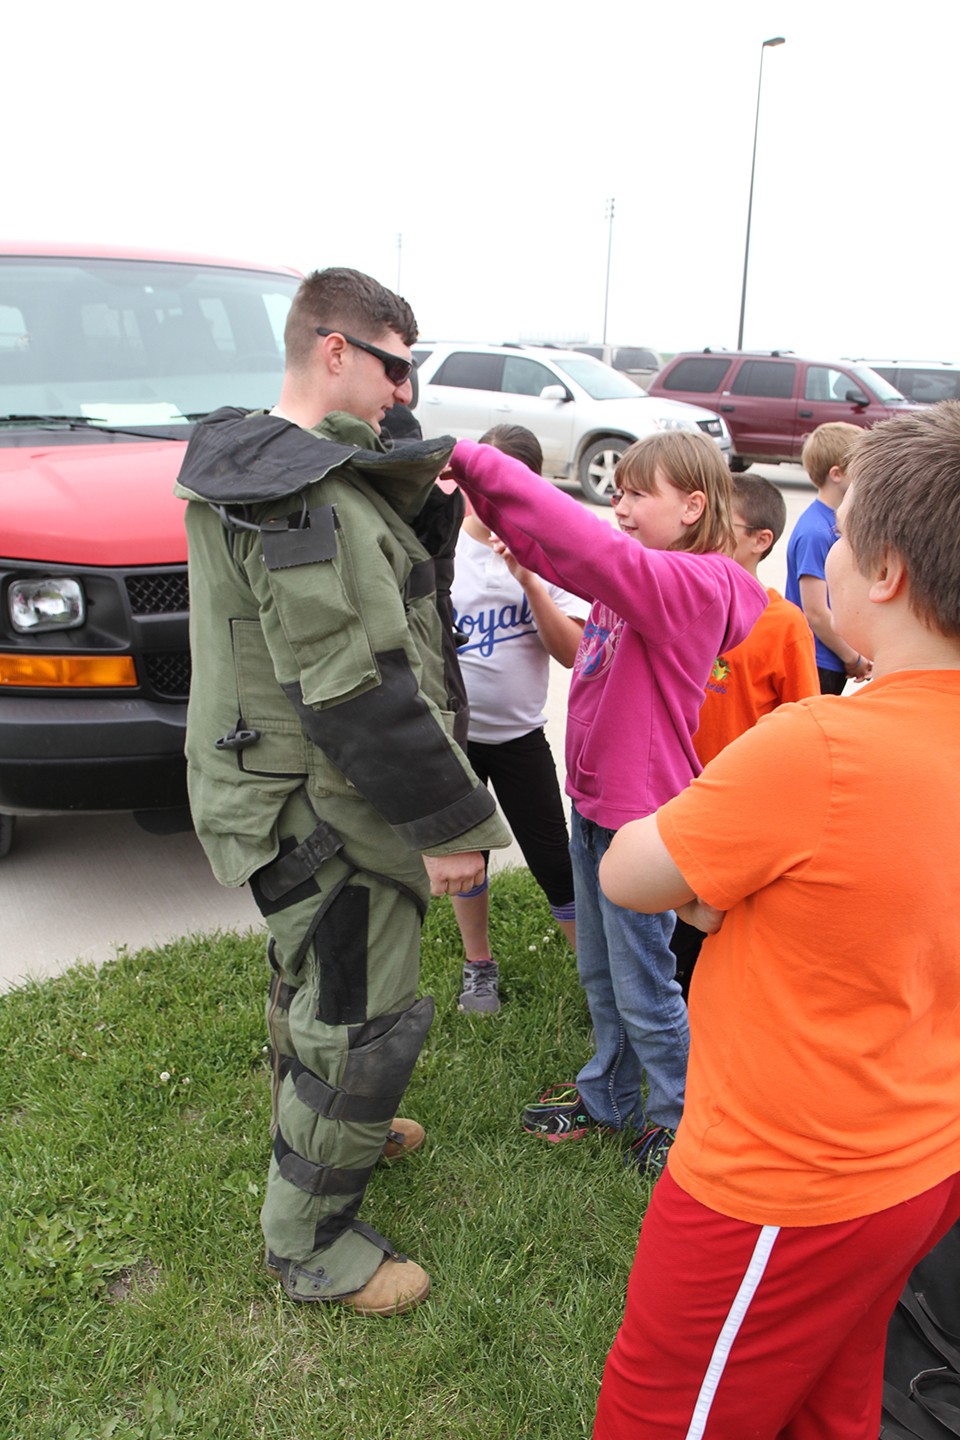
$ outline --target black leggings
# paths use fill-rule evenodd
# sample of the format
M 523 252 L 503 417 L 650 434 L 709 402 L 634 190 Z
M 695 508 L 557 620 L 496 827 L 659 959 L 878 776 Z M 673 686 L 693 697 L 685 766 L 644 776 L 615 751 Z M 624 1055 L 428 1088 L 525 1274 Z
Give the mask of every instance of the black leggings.
M 497 744 L 469 741 L 467 751 L 470 762 L 478 777 L 493 788 L 499 804 L 531 872 L 552 906 L 565 907 L 574 899 L 567 827 L 554 759 L 542 728 L 517 738 Z
M 842 694 L 848 677 L 844 671 L 839 671 L 818 666 L 818 675 L 820 686 L 820 690 L 822 694 L 838 695 Z

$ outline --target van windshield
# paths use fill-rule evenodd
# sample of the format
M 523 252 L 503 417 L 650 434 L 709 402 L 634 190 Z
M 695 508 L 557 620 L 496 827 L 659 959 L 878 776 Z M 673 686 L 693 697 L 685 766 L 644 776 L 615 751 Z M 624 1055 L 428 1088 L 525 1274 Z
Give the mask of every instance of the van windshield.
M 299 280 L 296 275 L 171 261 L 0 256 L 0 414 L 77 417 L 108 426 L 178 426 L 225 404 L 254 409 L 275 404 L 284 363 L 283 328 Z

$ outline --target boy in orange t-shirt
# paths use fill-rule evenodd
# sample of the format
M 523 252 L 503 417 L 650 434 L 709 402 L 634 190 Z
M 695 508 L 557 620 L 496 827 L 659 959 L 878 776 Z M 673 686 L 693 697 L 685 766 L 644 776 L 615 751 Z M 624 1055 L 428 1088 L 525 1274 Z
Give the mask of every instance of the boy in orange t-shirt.
M 612 902 L 647 913 L 675 907 L 709 933 L 691 991 L 691 1047 L 684 1117 L 643 1224 L 623 1322 L 606 1363 L 594 1440 L 695 1436 L 760 1440 L 874 1440 L 879 1431 L 886 1327 L 898 1295 L 915 1264 L 960 1216 L 960 849 L 956 841 L 960 772 L 960 403 L 950 402 L 880 424 L 857 441 L 850 463 L 851 485 L 837 513 L 840 537 L 828 555 L 828 583 L 838 628 L 874 662 L 872 684 L 854 697 L 819 696 L 780 708 L 728 746 L 686 790 L 649 817 L 621 827 L 600 866 L 600 882 Z
M 820 693 L 813 634 L 802 611 L 772 588 L 767 588 L 769 603 L 744 641 L 718 657 L 707 685 L 694 746 L 701 764 L 706 766 L 724 747 L 779 705 Z M 737 542 L 733 558 L 757 579 L 758 564 L 768 556 L 786 526 L 786 506 L 781 492 L 767 479 L 750 473 L 733 476 L 733 524 Z M 677 960 L 676 976 L 686 999 L 704 933 L 678 917 L 670 945 Z
M 777 706 L 820 693 L 812 632 L 801 610 L 768 587 L 769 602 L 745 640 L 719 657 L 707 685 L 694 745 L 702 766 L 708 764 L 724 747 Z M 782 534 L 786 523 L 786 504 L 778 488 L 765 478 L 750 473 L 733 476 L 733 524 L 737 541 L 733 558 L 757 579 L 759 563 L 767 557 Z

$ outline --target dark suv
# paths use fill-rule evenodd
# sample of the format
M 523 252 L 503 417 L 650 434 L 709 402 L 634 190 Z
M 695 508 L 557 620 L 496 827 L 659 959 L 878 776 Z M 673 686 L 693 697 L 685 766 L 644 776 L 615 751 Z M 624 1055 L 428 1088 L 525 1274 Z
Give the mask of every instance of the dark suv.
M 650 394 L 703 406 L 721 415 L 731 432 L 734 449 L 730 467 L 742 471 L 753 461 L 772 463 L 798 461 L 805 436 L 822 423 L 841 420 L 866 428 L 903 410 L 916 408 L 891 384 L 867 366 L 855 362 L 814 360 L 800 357 L 789 351 L 744 352 L 708 350 L 677 354 L 648 386 Z

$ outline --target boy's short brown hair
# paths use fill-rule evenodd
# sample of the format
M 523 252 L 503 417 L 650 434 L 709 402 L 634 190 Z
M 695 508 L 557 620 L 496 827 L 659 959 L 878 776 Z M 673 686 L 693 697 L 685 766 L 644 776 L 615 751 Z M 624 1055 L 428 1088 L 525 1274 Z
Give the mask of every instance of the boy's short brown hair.
M 779 489 L 769 480 L 758 475 L 747 473 L 733 476 L 733 507 L 742 518 L 745 525 L 752 531 L 767 529 L 772 532 L 772 541 L 758 559 L 766 558 L 783 532 L 787 519 L 786 503 Z
M 895 417 L 861 433 L 848 467 L 851 486 L 844 508 L 843 531 L 858 569 L 865 575 L 875 571 L 889 550 L 902 557 L 908 576 L 911 609 L 926 625 L 948 637 L 960 637 L 960 401 L 950 401 Z
M 346 267 L 332 267 L 321 271 L 314 271 L 301 282 L 288 313 L 285 329 L 286 360 L 288 368 L 297 369 L 305 365 L 317 338 L 317 327 L 342 331 L 371 342 L 380 339 L 386 331 L 393 331 L 410 347 L 416 342 L 418 332 L 415 318 L 409 303 L 366 274 Z
M 846 422 L 828 422 L 819 426 L 805 437 L 801 453 L 801 463 L 815 487 L 819 490 L 826 483 L 831 469 L 835 466 L 845 473 L 852 447 L 864 432 L 861 428 Z

